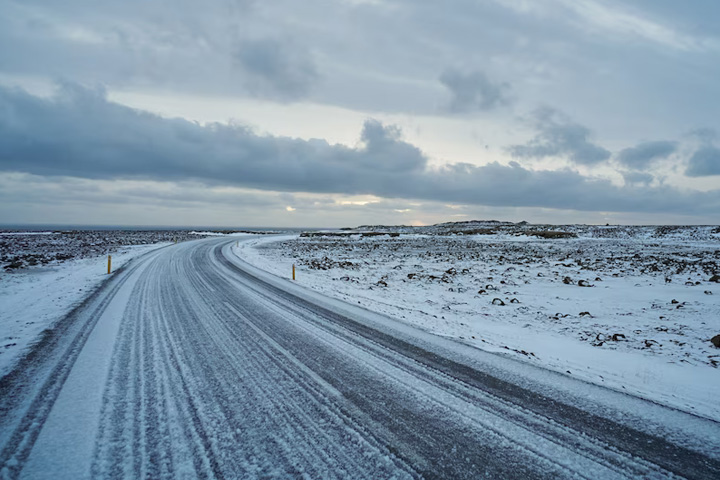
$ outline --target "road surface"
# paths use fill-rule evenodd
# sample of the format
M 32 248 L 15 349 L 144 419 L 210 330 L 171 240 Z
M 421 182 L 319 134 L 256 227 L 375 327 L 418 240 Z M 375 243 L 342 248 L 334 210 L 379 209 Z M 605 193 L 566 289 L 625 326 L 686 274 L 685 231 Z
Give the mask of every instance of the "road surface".
M 12 374 L 0 380 L 0 478 L 375 478 L 664 478 L 674 475 L 691 478 L 720 478 L 720 427 L 717 423 L 537 369 L 511 360 L 427 335 L 352 306 L 313 295 L 245 265 L 232 252 L 235 241 L 224 238 L 190 242 L 153 251 L 112 276 L 94 295 L 45 335 L 40 343 Z

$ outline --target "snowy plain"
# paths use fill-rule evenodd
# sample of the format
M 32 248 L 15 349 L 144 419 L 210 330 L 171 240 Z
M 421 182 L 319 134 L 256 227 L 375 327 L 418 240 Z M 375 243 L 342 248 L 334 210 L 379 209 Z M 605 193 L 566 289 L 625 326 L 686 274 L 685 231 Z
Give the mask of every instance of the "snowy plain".
M 567 424 L 580 432 L 609 425 L 621 441 L 633 437 L 624 468 L 644 468 L 644 454 L 687 459 L 673 471 L 685 472 L 705 462 L 694 460 L 693 452 L 719 459 L 716 354 L 707 339 L 718 326 L 713 277 L 719 260 L 715 228 L 706 228 L 660 239 L 649 231 L 626 238 L 592 236 L 578 230 L 577 236 L 492 233 L 460 235 L 425 232 L 309 232 L 300 236 L 213 238 L 150 252 L 113 278 L 104 274 L 104 256 L 19 268 L 8 268 L 1 280 L 16 279 L 27 297 L 33 294 L 32 274 L 51 268 L 71 276 L 72 270 L 87 261 L 87 276 L 113 279 L 83 307 L 87 321 L 100 318 L 76 360 L 63 357 L 49 365 L 74 365 L 66 380 L 47 368 L 48 380 L 57 383 L 59 396 L 43 395 L 31 402 L 29 428 L 40 433 L 22 469 L 26 478 L 89 477 L 96 467 L 128 467 L 156 468 L 154 448 L 181 458 L 174 473 L 192 471 L 190 448 L 179 455 L 169 437 L 181 442 L 209 433 L 222 452 L 238 452 L 240 430 L 227 414 L 249 427 L 255 418 L 258 438 L 283 437 L 289 455 L 295 452 L 300 417 L 310 422 L 299 427 L 326 430 L 328 423 L 307 416 L 308 400 L 299 400 L 296 389 L 287 390 L 287 378 L 257 383 L 261 392 L 247 392 L 255 382 L 247 373 L 260 356 L 250 339 L 257 334 L 269 363 L 254 365 L 264 376 L 279 359 L 286 358 L 316 387 L 335 396 L 367 395 L 377 412 L 416 423 L 409 437 L 435 438 L 424 412 L 443 410 L 442 419 L 454 412 L 501 432 L 520 449 L 539 449 L 541 459 L 571 460 L 574 472 L 596 471 L 592 460 L 583 468 L 589 446 L 575 434 L 567 436 Z M 455 359 L 497 379 L 506 379 L 526 392 L 520 398 L 552 399 L 565 409 L 587 412 L 545 425 L 539 439 L 526 428 L 537 420 L 530 403 L 512 412 L 502 400 L 488 408 L 484 393 L 468 402 L 447 388 L 468 387 L 451 370 L 427 368 L 412 356 L 413 349 L 398 351 L 387 361 L 382 332 L 394 339 L 413 339 L 431 358 Z M 379 333 L 371 339 L 357 334 L 337 336 L 324 326 L 308 337 L 304 335 L 326 311 L 357 325 L 368 325 Z M 204 367 L 196 371 L 174 367 L 166 348 L 147 350 L 130 347 L 149 333 L 155 345 L 168 341 L 184 353 L 182 364 Z M 165 321 L 194 328 L 177 338 L 146 327 L 148 322 Z M 177 426 L 194 424 L 197 410 L 211 428 L 185 435 Z M 544 438 L 549 424 L 567 442 L 562 452 Z M 263 419 L 277 419 L 290 403 L 299 415 L 268 428 Z M 498 411 L 523 415 L 521 420 L 498 427 Z M 25 451 L 21 440 L 4 460 L 9 469 Z M 373 376 L 355 385 L 363 370 L 393 377 L 387 384 Z M 191 399 L 207 402 L 200 410 L 171 408 Z M 276 301 L 258 292 L 267 287 L 290 293 Z M 660 438 L 689 450 L 668 454 L 669 445 L 652 448 Z M 455 437 L 439 436 L 448 443 L 432 450 L 455 452 Z M 160 442 L 142 442 L 148 430 L 138 426 L 137 420 L 159 435 Z M 164 421 L 154 408 L 143 412 L 143 405 L 170 406 Z M 295 319 L 283 309 L 295 299 L 300 317 Z M 261 469 L 277 468 L 276 447 Z M 400 387 L 380 399 L 376 397 L 381 385 Z M 597 459 L 617 453 L 600 442 Z M 79 285 L 82 275 L 57 282 L 67 287 Z M 631 393 L 678 409 L 669 409 L 622 393 Z M 657 299 L 667 294 L 680 299 L 665 306 Z M 157 394 L 173 390 L 173 400 L 158 401 Z M 51 416 L 42 421 L 43 405 L 53 403 Z M 76 304 L 96 288 L 90 285 L 78 294 Z M 249 329 L 235 337 L 222 326 Z M 232 389 L 217 397 L 217 380 Z M 426 381 L 433 371 L 445 389 Z M 663 320 L 679 331 L 654 328 Z M 122 438 L 126 447 L 116 450 L 112 438 Z M 138 374 L 136 387 L 128 388 L 126 379 Z M 247 407 L 267 412 L 259 417 L 248 414 Z M 462 451 L 477 453 L 475 439 Z M 227 261 L 250 274 L 240 277 Z M 194 308 L 190 311 L 177 298 L 189 299 Z M 397 363 L 419 369 L 420 378 Z M 297 282 L 290 281 L 293 263 L 297 267 Z M 180 267 L 187 281 L 173 280 Z M 130 256 L 146 247 L 126 247 Z M 92 434 L 98 430 L 110 436 L 99 440 Z M 53 296 L 39 291 L 47 306 Z M 430 390 L 435 395 L 431 409 L 427 403 Z M 317 469 L 318 460 L 310 457 L 308 465 Z M 155 271 L 155 260 L 168 262 Z M 128 462 L 130 450 L 140 455 Z M 191 383 L 194 394 L 181 389 Z M 246 266 L 243 259 L 263 268 Z M 408 386 L 413 395 L 401 393 Z
M 0 330 L 2 334 L 0 346 L 0 377 L 8 373 L 16 362 L 36 341 L 45 329 L 52 328 L 53 324 L 64 317 L 85 299 L 107 278 L 107 256 L 89 258 L 73 259 L 58 265 L 12 272 L 0 270 Z M 150 251 L 169 245 L 169 242 L 160 244 L 129 246 L 123 248 L 112 255 L 112 270 L 120 268 L 132 259 Z
M 298 285 L 397 319 L 424 330 L 483 350 L 510 355 L 523 361 L 713 419 L 720 419 L 719 351 L 708 339 L 720 333 L 720 284 L 709 281 L 720 261 L 720 236 L 713 227 L 662 230 L 636 227 L 622 229 L 577 230 L 575 238 L 543 238 L 499 230 L 492 234 L 455 235 L 444 231 L 402 231 L 399 236 L 373 233 L 344 232 L 342 236 L 258 236 L 236 244 L 234 251 L 247 262 L 283 278 L 291 278 L 292 264 L 296 264 Z M 90 250 L 73 258 L 0 271 L 0 376 L 5 375 L 41 334 L 78 305 L 106 279 L 106 257 L 95 252 L 104 242 L 92 240 Z M 113 270 L 145 252 L 170 244 L 127 245 L 114 236 Z M 57 232 L 4 232 L 4 240 L 44 248 Z M 189 239 L 217 232 L 185 232 Z
M 111 254 L 113 272 L 122 267 L 135 258 L 156 249 L 176 243 L 214 236 L 235 235 L 246 235 L 249 231 L 219 230 L 214 231 L 160 230 L 71 230 L 0 230 L 0 377 L 10 372 L 16 363 L 42 335 L 43 331 L 50 328 L 80 304 L 107 279 L 107 255 Z
M 67 232 L 49 231 L 0 231 L 0 257 L 4 268 L 0 269 L 0 377 L 8 373 L 18 361 L 42 335 L 43 331 L 50 328 L 80 304 L 107 279 L 107 254 L 112 253 L 112 270 L 116 271 L 134 258 L 172 243 L 168 239 L 188 240 L 187 232 L 164 231 L 160 232 L 78 231 Z
M 720 333 L 720 284 L 711 281 L 720 259 L 720 236 L 713 227 L 664 228 L 586 229 L 576 227 L 572 238 L 546 238 L 502 231 L 471 235 L 408 233 L 379 236 L 381 232 L 257 238 L 237 244 L 233 251 L 246 262 L 283 278 L 290 278 L 295 263 L 297 284 L 402 321 L 429 332 L 488 351 L 499 352 L 536 365 L 707 418 L 720 420 L 719 350 L 709 340 Z

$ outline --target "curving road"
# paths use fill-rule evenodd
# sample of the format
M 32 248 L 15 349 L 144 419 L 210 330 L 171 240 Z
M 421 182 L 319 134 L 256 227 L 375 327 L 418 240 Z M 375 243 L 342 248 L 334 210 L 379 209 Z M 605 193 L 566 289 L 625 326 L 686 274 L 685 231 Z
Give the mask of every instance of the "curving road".
M 227 238 L 190 242 L 151 252 L 115 274 L 90 298 L 53 329 L 13 373 L 0 380 L 0 478 L 476 478 L 665 478 L 674 475 L 691 478 L 720 477 L 720 424 L 609 391 L 433 337 L 340 302 L 327 300 L 251 268 L 235 257 Z

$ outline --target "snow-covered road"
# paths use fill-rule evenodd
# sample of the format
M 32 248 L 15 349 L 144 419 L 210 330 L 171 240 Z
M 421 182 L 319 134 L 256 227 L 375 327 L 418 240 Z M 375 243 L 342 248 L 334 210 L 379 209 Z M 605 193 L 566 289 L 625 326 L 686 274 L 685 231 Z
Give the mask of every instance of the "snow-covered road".
M 66 319 L 9 375 L 0 380 L 0 478 L 438 478 L 584 478 L 667 477 L 671 473 L 690 478 L 716 478 L 720 471 L 720 424 L 429 335 L 385 317 L 310 292 L 246 265 L 229 251 L 238 239 L 214 238 L 178 244 L 150 252 L 124 268 Z

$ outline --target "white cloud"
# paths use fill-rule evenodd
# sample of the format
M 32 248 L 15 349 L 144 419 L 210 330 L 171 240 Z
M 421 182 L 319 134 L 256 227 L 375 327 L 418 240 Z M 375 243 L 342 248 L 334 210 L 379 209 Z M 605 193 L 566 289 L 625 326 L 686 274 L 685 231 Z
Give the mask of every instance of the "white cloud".
M 604 33 L 625 37 L 642 39 L 663 46 L 681 50 L 701 50 L 706 48 L 709 44 L 707 39 L 696 37 L 680 31 L 670 25 L 650 18 L 647 14 L 642 15 L 638 12 L 630 12 L 624 2 L 605 2 L 601 3 L 595 0 L 555 0 L 574 13 L 583 21 L 584 26 L 592 27 Z

